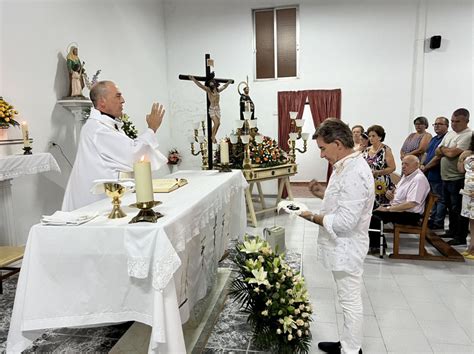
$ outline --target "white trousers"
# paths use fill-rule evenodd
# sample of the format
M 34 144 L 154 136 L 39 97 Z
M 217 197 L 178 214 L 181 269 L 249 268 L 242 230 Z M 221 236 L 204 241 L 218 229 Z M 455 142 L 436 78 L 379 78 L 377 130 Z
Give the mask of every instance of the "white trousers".
M 342 333 L 340 337 L 341 347 L 341 353 L 346 354 L 358 354 L 360 347 L 361 349 L 363 334 L 363 307 L 361 293 L 362 275 L 354 275 L 340 271 L 333 271 L 333 276 L 336 283 L 338 299 L 343 311 L 344 324 Z

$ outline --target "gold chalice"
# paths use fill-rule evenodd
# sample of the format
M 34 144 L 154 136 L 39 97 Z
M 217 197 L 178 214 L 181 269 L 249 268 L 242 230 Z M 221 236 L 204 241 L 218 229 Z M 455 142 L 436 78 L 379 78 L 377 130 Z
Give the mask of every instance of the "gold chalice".
M 113 219 L 122 218 L 126 216 L 126 213 L 122 210 L 120 206 L 121 202 L 120 198 L 125 194 L 127 188 L 118 183 L 108 182 L 104 184 L 106 195 L 112 199 L 113 208 L 108 217 L 108 218 Z

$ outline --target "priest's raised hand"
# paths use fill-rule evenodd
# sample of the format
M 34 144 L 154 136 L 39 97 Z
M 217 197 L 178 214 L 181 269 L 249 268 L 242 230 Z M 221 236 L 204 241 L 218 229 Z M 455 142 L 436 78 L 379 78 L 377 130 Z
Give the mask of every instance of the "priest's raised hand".
M 150 114 L 146 115 L 146 120 L 149 128 L 153 130 L 155 132 L 158 130 L 161 125 L 165 112 L 164 107 L 160 104 L 155 102 L 152 106 Z

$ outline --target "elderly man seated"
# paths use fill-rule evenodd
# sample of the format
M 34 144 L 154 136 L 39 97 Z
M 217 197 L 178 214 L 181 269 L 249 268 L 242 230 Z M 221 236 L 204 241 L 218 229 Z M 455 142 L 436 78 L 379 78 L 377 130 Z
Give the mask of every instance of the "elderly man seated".
M 388 223 L 389 222 L 413 225 L 418 225 L 424 211 L 425 201 L 430 190 L 430 185 L 425 175 L 419 168 L 419 161 L 417 157 L 413 155 L 406 155 L 402 161 L 402 178 L 396 186 L 395 190 L 386 192 L 386 196 L 390 200 L 390 204 L 381 206 L 374 211 L 371 220 L 370 229 L 376 229 L 380 228 L 380 222 Z M 369 232 L 370 240 L 370 249 L 371 253 L 378 252 L 380 247 L 380 233 L 373 232 Z

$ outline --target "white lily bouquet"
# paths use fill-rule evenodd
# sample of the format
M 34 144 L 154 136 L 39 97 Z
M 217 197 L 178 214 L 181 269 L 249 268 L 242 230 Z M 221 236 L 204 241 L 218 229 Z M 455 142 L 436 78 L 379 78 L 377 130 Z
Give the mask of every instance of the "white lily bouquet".
M 251 239 L 246 235 L 243 243 L 237 244 L 237 254 L 234 260 L 238 268 L 238 276 L 232 281 L 230 294 L 242 307 L 242 311 L 248 314 L 248 320 L 253 328 L 253 339 L 258 348 L 280 353 L 308 353 L 311 339 L 310 325 L 312 310 L 304 280 L 300 273 L 292 269 L 286 262 L 283 255 L 275 254 L 267 242 L 258 237 Z

